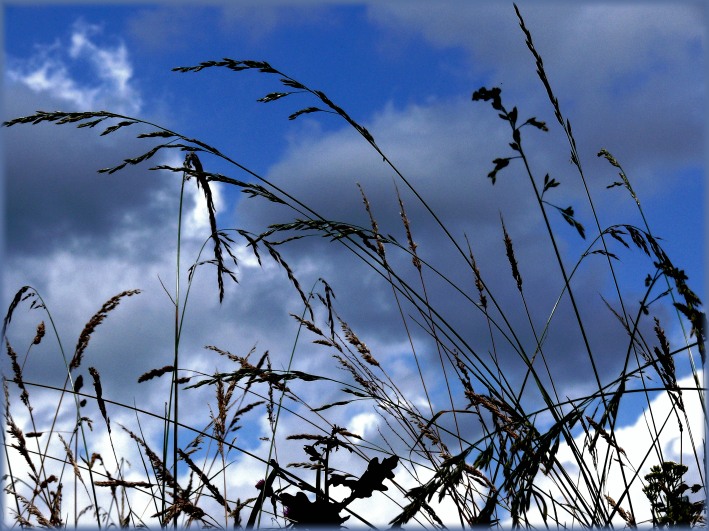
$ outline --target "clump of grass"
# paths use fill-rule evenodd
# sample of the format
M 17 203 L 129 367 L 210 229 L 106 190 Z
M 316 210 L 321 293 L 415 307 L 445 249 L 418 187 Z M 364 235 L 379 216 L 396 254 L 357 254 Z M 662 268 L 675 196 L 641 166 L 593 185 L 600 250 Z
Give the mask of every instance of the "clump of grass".
M 64 526 L 64 470 L 73 471 L 73 525 L 89 512 L 98 526 L 188 525 L 241 527 L 247 509 L 247 528 L 259 527 L 264 517 L 279 526 L 305 527 L 356 522 L 373 527 L 356 503 L 374 497 L 391 500 L 391 524 L 443 527 L 452 514 L 460 527 L 505 524 L 597 527 L 621 522 L 632 527 L 642 524 L 635 484 L 652 504 L 652 525 L 702 523 L 703 505 L 682 496 L 704 489 L 701 445 L 684 407 L 689 396 L 698 399 L 707 417 L 694 350 L 705 360 L 704 319 L 700 298 L 688 287 L 686 274 L 672 262 L 646 220 L 639 197 L 619 162 L 604 148 L 597 153 L 620 171 L 620 180 L 607 186 L 625 188 L 642 216 L 643 227 L 620 223 L 604 226 L 596 212 L 570 122 L 562 111 L 530 32 L 515 5 L 520 26 L 555 117 L 564 134 L 592 218 L 590 226 L 574 206 L 554 201 L 560 181 L 531 167 L 527 137 L 549 132 L 547 124 L 504 101 L 500 87 L 482 87 L 472 92 L 472 101 L 489 104 L 510 131 L 509 151 L 493 159 L 487 177 L 493 186 L 514 166 L 524 174 L 551 246 L 549 268 L 558 272 L 561 288 L 551 309 L 540 316 L 528 299 L 514 240 L 500 212 L 502 242 L 525 321 L 516 322 L 494 288 L 501 274 L 487 275 L 477 263 L 467 234 L 462 242 L 377 143 L 370 132 L 321 91 L 309 87 L 263 61 L 223 59 L 174 69 L 183 73 L 219 68 L 275 75 L 283 88 L 259 99 L 263 104 L 282 100 L 295 93 L 314 98 L 314 103 L 289 114 L 290 121 L 306 114 L 325 113 L 343 120 L 363 138 L 395 175 L 392 191 L 398 207 L 400 227 L 382 227 L 362 187 L 358 186 L 370 227 L 325 218 L 307 204 L 212 146 L 144 120 L 107 112 L 42 112 L 8 121 L 4 125 L 51 123 L 93 128 L 102 123 L 104 136 L 135 125 L 149 129 L 136 137 L 164 142 L 101 172 L 110 174 L 144 162 L 163 151 L 177 149 L 186 154 L 182 167 L 159 164 L 149 169 L 173 172 L 182 177 L 177 229 L 175 292 L 169 295 L 175 310 L 174 363 L 146 371 L 137 381 L 151 386 L 168 374 L 172 379 L 165 412 L 155 413 L 105 398 L 98 369 L 90 366 L 94 394 L 84 393 L 81 364 L 92 335 L 124 297 L 134 296 L 139 290 L 123 291 L 107 301 L 87 323 L 68 362 L 51 315 L 38 292 L 25 285 L 11 301 L 2 329 L 13 378 L 4 379 L 8 492 L 18 525 Z M 332 356 L 333 364 L 341 369 L 341 379 L 292 369 L 274 370 L 268 351 L 255 360 L 213 345 L 206 346 L 230 367 L 211 373 L 189 372 L 180 366 L 180 340 L 190 288 L 198 266 L 216 266 L 218 300 L 225 298 L 224 276 L 239 280 L 225 263 L 236 237 L 243 238 L 260 264 L 263 250 L 281 266 L 303 304 L 302 316 L 292 315 L 301 329 Z M 337 313 L 334 290 L 321 278 L 308 294 L 278 249 L 313 234 L 339 244 L 379 275 L 390 289 L 426 400 L 422 406 L 390 372 L 390 365 Z M 603 256 L 614 291 L 606 318 L 619 321 L 628 338 L 615 348 L 625 355 L 617 375 L 605 380 L 591 336 L 592 324 L 581 316 L 584 302 L 577 297 L 576 275 L 592 256 Z M 68 371 L 61 388 L 25 380 L 19 357 L 5 335 L 14 313 L 24 302 L 47 315 Z M 561 303 L 570 304 L 578 345 L 592 371 L 594 388 L 583 396 L 561 397 L 554 382 L 554 367 L 544 349 Z M 292 210 L 294 220 L 265 227 L 261 233 L 219 228 L 210 185 L 219 182 L 235 187 L 252 199 L 274 202 Z M 201 250 L 187 273 L 187 288 L 182 298 L 181 231 L 183 189 L 192 176 L 206 199 L 210 228 Z M 420 204 L 465 268 L 464 278 L 443 273 L 415 239 L 416 221 L 409 217 L 399 185 L 410 200 Z M 645 398 L 651 446 L 639 457 L 619 443 L 617 421 L 633 393 Z M 618 283 L 619 252 L 632 249 L 649 257 L 653 270 L 642 282 L 644 293 L 639 305 L 629 301 Z M 127 477 L 107 408 L 134 412 L 137 427 L 118 430 L 136 445 L 143 467 L 141 480 Z M 473 338 L 455 326 L 440 298 L 431 296 L 434 286 L 448 288 L 487 329 L 489 342 Z M 377 436 L 370 441 L 329 421 L 326 412 L 360 407 L 366 401 L 379 418 Z M 682 444 L 691 447 L 692 464 L 701 481 L 690 487 L 681 480 L 689 467 L 667 461 L 658 440 L 670 421 L 679 427 Z M 283 466 L 278 462 L 279 414 L 291 414 L 309 428 L 284 439 L 303 442 L 308 461 Z M 236 443 L 239 427 L 256 414 L 265 415 L 271 431 L 268 455 L 255 455 Z M 235 494 L 227 478 L 235 454 L 260 462 L 265 474 L 253 489 Z M 201 427 L 181 423 L 179 400 L 191 400 L 206 385 L 215 392 Z M 46 387 L 60 396 L 54 419 L 41 427 L 33 415 L 30 389 Z M 88 408 L 95 402 L 109 440 L 115 468 L 109 469 L 84 428 L 95 429 Z M 683 345 L 671 345 L 659 316 L 668 298 L 680 324 L 690 325 Z M 563 255 L 558 221 L 570 226 L 587 247 L 578 258 Z M 221 159 L 248 176 L 246 181 L 207 171 L 200 157 Z M 317 385 L 338 389 L 334 399 L 316 405 L 301 399 L 301 389 Z M 437 361 L 424 367 L 415 330 L 421 330 L 434 347 Z M 11 412 L 13 383 L 32 429 L 25 433 Z M 357 474 L 333 467 L 339 450 L 361 463 Z M 668 393 L 672 409 L 663 419 L 651 407 L 657 393 Z M 162 438 L 156 445 L 143 434 L 144 421 L 162 422 Z M 677 380 L 681 354 L 683 367 L 689 364 L 696 386 L 681 388 Z M 429 387 L 439 384 L 447 396 L 445 407 L 434 406 Z M 72 421 L 64 427 L 64 395 L 74 397 Z M 27 350 L 43 341 L 46 331 L 42 320 Z M 202 252 L 211 241 L 213 258 L 202 259 Z M 658 462 L 644 477 L 641 469 Z M 649 322 L 655 338 L 644 333 Z M 521 372 L 521 385 L 510 377 Z

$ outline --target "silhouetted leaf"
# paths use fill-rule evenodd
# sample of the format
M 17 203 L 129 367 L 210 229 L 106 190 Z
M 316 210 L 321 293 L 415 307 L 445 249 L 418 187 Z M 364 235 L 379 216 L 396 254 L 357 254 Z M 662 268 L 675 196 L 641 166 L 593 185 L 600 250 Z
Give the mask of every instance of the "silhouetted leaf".
M 492 100 L 492 107 L 497 110 L 504 110 L 501 103 L 501 97 L 500 99 L 501 90 L 498 86 L 488 90 L 484 87 L 482 87 L 475 91 L 472 96 L 472 101 L 480 101 L 478 100 L 488 101 Z M 505 118 L 504 116 L 501 117 Z
M 549 174 L 545 174 L 544 180 L 543 193 L 547 191 L 548 189 L 556 187 L 560 185 L 560 183 L 553 178 L 549 178 Z
M 339 513 L 341 509 L 338 505 L 329 501 L 319 498 L 312 502 L 307 497 L 304 493 L 299 491 L 294 495 L 287 493 L 282 493 L 278 497 L 286 509 L 285 515 L 293 524 L 297 528 L 302 527 L 323 526 L 339 526 L 346 521 L 349 517 L 340 517 Z
M 516 105 L 508 114 L 508 118 L 510 122 L 513 127 L 515 126 L 518 114 L 518 109 L 517 111 Z
M 361 477 L 355 482 L 350 482 L 344 483 L 353 490 L 352 496 L 359 498 L 366 498 L 371 496 L 375 490 L 385 491 L 389 488 L 382 483 L 387 479 L 393 479 L 394 475 L 393 471 L 398 464 L 398 457 L 394 455 L 386 458 L 380 463 L 378 457 L 375 457 L 370 461 L 367 469 Z
M 545 122 L 537 121 L 535 117 L 533 117 L 529 119 L 522 125 L 527 125 L 527 124 L 537 128 L 543 131 L 548 131 L 548 127 L 546 126 Z
M 570 206 L 565 209 L 560 209 L 560 211 L 565 220 L 568 223 L 575 228 L 583 239 L 585 239 L 585 230 L 583 226 L 579 222 L 575 220 L 573 208 Z
M 512 158 L 497 158 L 493 160 L 495 167 L 492 171 L 488 173 L 488 177 L 492 180 L 493 186 L 496 181 L 496 175 L 498 171 L 508 166 L 509 162 Z

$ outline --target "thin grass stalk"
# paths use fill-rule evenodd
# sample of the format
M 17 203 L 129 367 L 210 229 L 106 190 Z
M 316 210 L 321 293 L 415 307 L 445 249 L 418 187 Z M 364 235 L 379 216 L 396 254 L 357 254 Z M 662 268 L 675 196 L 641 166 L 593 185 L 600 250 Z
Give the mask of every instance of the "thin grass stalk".
M 174 306 L 173 355 L 173 371 L 170 391 L 165 418 L 166 422 L 163 447 L 163 463 L 167 463 L 168 426 L 172 424 L 172 460 L 174 464 L 174 477 L 178 478 L 178 446 L 179 424 L 179 393 L 178 380 L 180 335 L 187 301 L 183 305 L 182 314 L 180 314 L 180 301 L 181 249 L 181 239 L 185 182 L 189 176 L 184 172 L 182 176 L 178 208 L 175 283 L 175 295 L 172 301 Z M 162 514 L 164 515 L 166 510 L 165 485 L 163 480 L 162 493 Z M 173 487 L 173 499 L 176 504 L 178 497 L 178 486 L 177 481 Z M 177 527 L 177 518 L 174 518 L 173 526 Z
M 315 96 L 346 121 L 365 139 L 412 192 L 429 213 L 469 266 L 471 265 L 463 250 L 444 224 L 429 205 L 415 188 L 374 141 L 369 133 L 323 93 L 305 86 L 286 74 L 273 68 L 269 64 L 261 71 L 282 76 L 282 81 L 291 86 L 297 86 Z M 296 203 L 300 207 L 313 214 L 319 219 L 325 220 L 309 207 L 275 185 L 212 147 L 196 140 L 173 133 L 189 142 L 194 142 L 208 151 L 241 169 Z M 198 67 L 179 67 L 172 70 L 186 72 L 192 70 L 196 71 L 209 66 L 227 66 L 225 63 L 234 62 L 226 59 L 224 63 L 206 64 L 204 63 Z M 492 293 L 486 288 L 491 300 L 514 336 L 514 331 Z M 295 211 L 301 211 L 289 204 Z M 167 131 L 164 127 L 159 129 Z M 343 243 L 343 239 L 337 239 Z M 349 237 L 345 238 L 350 241 Z
M 603 156 L 613 166 L 617 168 L 624 185 L 635 202 L 647 233 L 652 234 L 649 224 L 639 199 L 635 193 L 625 172 L 619 162 L 606 150 L 602 149 L 598 154 L 599 157 Z M 706 404 L 704 394 L 700 392 L 701 386 L 698 377 L 698 371 L 696 367 L 684 321 L 679 310 L 675 306 L 675 312 L 685 343 L 692 373 L 697 389 L 701 407 L 706 419 L 707 413 Z M 685 413 L 685 418 L 695 459 L 700 476 L 703 482 L 702 468 L 700 465 L 692 430 Z M 669 278 L 665 275 L 663 275 L 673 304 L 677 302 Z
M 530 366 L 526 373 L 517 396 L 517 401 L 521 401 L 532 366 L 536 358 L 537 354 L 541 354 L 557 403 L 560 401 L 550 370 L 545 358 L 542 347 L 542 342 L 534 325 L 524 292 L 523 287 L 523 283 L 514 254 L 513 243 L 505 227 L 501 212 L 500 217 L 508 259 L 512 270 L 512 275 L 515 280 L 530 328 L 533 334 L 535 341 L 535 350 L 530 361 Z
M 531 34 L 526 27 L 522 16 L 516 4 L 513 5 L 518 18 L 520 26 L 527 39 L 527 46 L 535 58 L 538 76 L 542 82 L 546 90 L 555 112 L 555 116 L 565 132 L 571 151 L 571 160 L 578 170 L 598 232 L 601 236 L 601 240 L 619 301 L 621 305 L 624 316 L 627 318 L 623 300 L 613 265 L 609 255 L 607 246 L 596 210 L 584 174 L 574 138 L 569 121 L 564 119 L 559 106 L 558 99 L 555 97 L 544 68 L 543 62 L 541 57 L 534 46 Z
M 216 149 L 197 140 L 188 138 L 146 121 L 142 120 L 134 120 L 137 122 L 155 126 L 170 135 L 178 136 L 186 141 L 194 143 L 213 154 L 222 158 L 270 186 L 278 191 L 306 210 L 314 214 L 320 219 L 324 219 L 299 201 L 287 194 L 244 166 L 224 155 Z M 108 116 L 115 118 L 129 118 L 125 116 L 102 112 L 95 115 Z M 222 177 L 218 178 L 214 177 L 213 180 L 219 180 L 225 182 L 229 182 L 233 184 L 238 182 L 231 179 Z M 506 323 L 513 336 L 514 331 L 508 322 Z M 496 307 L 501 311 L 497 303 L 491 295 L 491 298 Z M 303 212 L 299 208 L 295 208 L 291 203 L 289 206 L 299 212 Z M 505 314 L 501 312 L 502 318 L 506 320 Z M 362 247 L 353 242 L 355 246 Z M 7 123 L 7 125 L 12 125 L 12 123 Z M 348 237 L 348 241 L 352 240 Z M 47 119 L 46 117 L 41 119 Z
M 185 180 L 186 175 L 184 175 L 181 183 L 178 218 L 176 260 L 176 278 L 174 336 L 174 363 L 173 380 L 174 394 L 173 457 L 175 484 L 173 488 L 174 503 L 176 503 L 178 498 L 178 480 L 179 474 L 178 454 L 179 414 L 179 388 L 178 384 L 179 364 L 180 322 L 180 276 L 181 272 L 180 267 L 181 245 L 182 212 L 183 208 Z M 174 520 L 174 528 L 177 528 L 177 517 Z
M 519 20 L 520 26 L 526 37 L 528 47 L 536 59 L 537 71 L 539 77 L 546 89 L 549 98 L 555 111 L 555 115 L 566 135 L 571 149 L 571 161 L 577 167 L 597 229 L 601 237 L 602 244 L 606 253 L 606 257 L 623 315 L 627 320 L 627 315 L 615 272 L 607 247 L 598 216 L 584 174 L 569 121 L 564 119 L 559 107 L 558 100 L 554 95 L 544 68 L 542 59 L 534 47 L 531 34 L 527 29 L 516 3 L 514 8 Z M 628 487 L 624 471 L 621 467 L 621 474 L 626 485 Z M 595 364 L 591 358 L 594 370 L 594 374 L 598 380 Z M 572 297 L 573 310 L 577 313 L 576 305 Z M 629 500 L 631 514 L 633 513 L 632 500 Z M 581 331 L 585 339 L 585 333 L 582 327 Z M 610 430 L 614 437 L 614 429 Z M 569 286 L 569 294 L 571 297 L 571 290 Z M 616 419 L 612 419 L 613 426 Z
M 521 142 L 519 142 L 519 152 L 531 184 L 546 226 L 547 232 L 553 247 L 555 256 L 561 272 L 564 282 L 582 338 L 593 372 L 599 392 L 603 388 L 595 361 L 577 303 L 571 287 L 569 278 L 560 253 L 546 210 L 527 159 L 522 147 Z M 596 502 L 598 512 L 605 507 L 599 497 Z M 605 407 L 607 408 L 607 404 L 605 400 L 605 395 L 600 395 Z
M 645 228 L 648 234 L 653 234 L 650 227 L 639 199 L 635 193 L 625 172 L 619 162 L 606 150 L 602 149 L 597 156 L 602 156 L 608 160 L 610 164 L 617 168 L 624 185 L 634 200 L 636 204 Z M 681 314 L 677 308 L 675 310 L 688 351 L 689 355 L 690 364 L 698 389 L 702 387 L 698 379 L 698 370 L 695 364 L 694 358 L 692 355 L 687 332 Z M 665 281 L 673 303 L 677 302 L 669 280 L 665 275 Z M 705 398 L 703 394 L 699 393 L 700 402 L 705 416 L 707 412 L 706 407 Z
M 134 399 L 133 405 L 132 409 L 135 415 L 138 428 L 141 438 L 145 441 L 145 437 L 139 415 L 138 416 L 139 411 L 136 404 Z M 141 460 L 141 462 L 147 478 L 151 477 L 150 476 L 145 458 L 142 452 L 139 453 Z M 158 502 L 158 497 L 154 494 L 151 486 L 151 499 L 153 503 L 155 509 L 155 513 L 159 512 Z
M 400 299 L 394 284 L 393 271 L 386 259 L 384 247 L 379 238 L 378 227 L 372 212 L 371 207 L 362 187 L 358 184 L 365 208 L 370 218 L 372 229 L 378 244 L 377 248 L 383 269 L 386 271 L 386 280 L 391 287 L 393 296 L 412 352 L 419 376 L 420 381 L 432 416 L 434 415 L 432 404 L 417 352 Z M 413 262 L 416 267 L 420 271 L 421 262 L 415 254 L 415 248 L 412 241 L 410 247 Z M 422 449 L 425 453 L 428 451 L 422 443 Z M 396 388 L 395 384 L 392 382 L 390 383 Z M 397 388 L 399 395 L 403 396 Z M 435 464 L 432 458 L 431 462 Z M 395 189 L 396 185 L 394 181 Z
M 281 392 L 276 410 L 268 456 L 266 460 L 266 466 L 264 482 L 268 479 L 273 455 L 276 451 L 275 445 L 277 428 L 282 408 L 283 399 L 286 392 L 284 388 Z M 285 374 L 290 374 L 299 338 L 303 325 L 302 320 L 306 317 L 307 305 L 303 310 L 297 331 L 294 340 Z M 313 292 L 318 281 L 316 280 L 311 288 L 308 297 L 309 301 L 312 297 Z M 262 511 L 258 512 L 257 526 L 260 527 Z
M 396 193 L 400 208 L 400 215 L 405 228 L 410 251 L 413 256 L 412 261 L 413 265 L 417 269 L 429 320 L 432 326 L 431 331 L 435 343 L 445 382 L 450 404 L 453 411 L 453 415 L 460 446 L 460 451 L 463 450 L 460 438 L 460 430 L 449 380 L 448 375 L 443 358 L 443 351 L 440 340 L 437 335 L 435 322 L 430 310 L 430 304 L 426 285 L 423 274 L 421 262 L 416 251 L 417 246 L 414 242 L 405 208 L 396 183 L 394 183 Z M 451 362 L 450 357 L 447 362 Z M 462 520 L 460 525 L 463 526 Z
M 67 383 L 70 383 L 73 390 L 74 386 L 74 380 L 71 373 L 70 364 L 68 360 L 51 313 L 41 295 L 34 287 L 28 286 L 28 288 L 39 300 L 48 317 L 67 371 L 67 375 L 60 396 L 58 403 L 47 438 L 47 442 L 45 446 L 44 452 L 40 453 L 41 468 L 43 469 L 44 465 L 44 459 L 48 454 L 48 450 L 52 434 L 54 434 L 59 412 L 66 390 Z M 74 396 L 77 426 L 79 427 L 87 460 L 90 460 L 89 446 L 81 417 L 79 400 L 75 393 Z M 101 524 L 98 509 L 98 499 L 94 484 L 92 469 L 89 469 L 90 480 L 92 487 L 92 493 L 94 505 L 94 512 L 98 528 L 101 529 Z M 3 338 L 5 331 L 3 328 Z

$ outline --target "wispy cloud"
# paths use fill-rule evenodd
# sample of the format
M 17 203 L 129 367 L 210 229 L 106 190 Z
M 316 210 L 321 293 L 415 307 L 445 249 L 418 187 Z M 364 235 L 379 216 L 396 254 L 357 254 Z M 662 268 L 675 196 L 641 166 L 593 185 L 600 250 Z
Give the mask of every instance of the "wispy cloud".
M 119 41 L 112 45 L 99 43 L 103 31 L 100 26 L 78 21 L 73 26 L 68 43 L 57 41 L 48 46 L 38 46 L 34 55 L 27 59 L 10 58 L 9 62 L 8 75 L 11 80 L 24 84 L 32 90 L 71 104 L 81 111 L 103 109 L 110 101 L 115 112 L 130 114 L 138 113 L 142 106 L 142 100 L 138 91 L 132 82 L 133 70 L 125 43 Z M 89 71 L 85 74 L 92 82 L 84 84 L 77 80 L 78 72 L 87 66 Z

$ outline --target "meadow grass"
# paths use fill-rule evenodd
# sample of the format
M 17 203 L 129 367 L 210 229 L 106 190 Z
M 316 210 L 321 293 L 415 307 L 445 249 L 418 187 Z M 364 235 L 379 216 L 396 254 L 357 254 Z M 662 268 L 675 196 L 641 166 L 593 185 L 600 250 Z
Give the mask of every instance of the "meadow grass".
M 160 141 L 147 151 L 99 172 L 111 174 L 173 149 L 185 154 L 183 166 L 159 164 L 149 169 L 173 173 L 182 182 L 179 204 L 174 292 L 165 288 L 174 308 L 174 361 L 140 375 L 139 382 L 152 386 L 170 377 L 165 411 L 156 413 L 104 396 L 100 371 L 83 365 L 83 355 L 97 329 L 126 298 L 140 295 L 138 290 L 125 290 L 108 300 L 87 323 L 70 358 L 60 341 L 49 303 L 31 286 L 20 287 L 8 308 L 2 330 L 12 374 L 4 379 L 6 491 L 15 525 L 55 527 L 69 525 L 256 527 L 374 526 L 361 503 L 391 503 L 391 526 L 494 525 L 625 526 L 703 523 L 704 462 L 703 433 L 697 433 L 685 403 L 698 400 L 706 420 L 700 362 L 704 363 L 704 318 L 701 303 L 648 224 L 639 199 L 620 163 L 604 148 L 597 153 L 616 169 L 621 180 L 608 185 L 632 196 L 644 225 L 601 225 L 569 120 L 563 113 L 522 15 L 515 11 L 558 126 L 562 130 L 592 218 L 591 226 L 582 225 L 573 207 L 553 202 L 557 180 L 534 170 L 524 141 L 531 135 L 543 135 L 552 127 L 505 101 L 499 87 L 482 87 L 471 93 L 481 112 L 495 112 L 511 135 L 486 175 L 492 185 L 512 166 L 525 175 L 551 246 L 547 261 L 562 287 L 549 314 L 537 315 L 527 292 L 513 237 L 500 214 L 501 241 L 525 322 L 518 324 L 480 268 L 469 239 L 456 237 L 443 219 L 378 144 L 371 133 L 321 91 L 310 88 L 265 62 L 224 59 L 174 69 L 182 74 L 216 68 L 274 75 L 282 87 L 258 100 L 266 104 L 299 93 L 314 102 L 288 116 L 291 120 L 310 113 L 331 113 L 351 126 L 395 174 L 394 191 L 404 237 L 398 242 L 395 227 L 381 227 L 363 187 L 359 188 L 369 227 L 321 216 L 312 206 L 208 144 L 144 120 L 108 112 L 42 112 L 5 122 L 5 126 L 46 123 L 103 129 L 101 135 L 115 134 L 135 124 L 143 128 L 138 138 Z M 215 267 L 219 302 L 225 298 L 225 278 L 235 279 L 235 240 L 242 239 L 260 263 L 268 257 L 282 268 L 302 305 L 293 352 L 302 332 L 331 354 L 332 364 L 342 369 L 342 378 L 293 370 L 293 353 L 286 369 L 274 369 L 269 353 L 239 355 L 212 344 L 205 347 L 232 367 L 212 374 L 190 372 L 182 367 L 180 345 L 194 272 L 205 264 Z M 422 407 L 391 374 L 389 366 L 344 319 L 348 309 L 337 309 L 333 288 L 322 278 L 306 291 L 281 251 L 296 240 L 313 235 L 325 237 L 376 273 L 389 288 L 426 401 Z M 592 317 L 617 321 L 628 336 L 616 349 L 624 354 L 622 370 L 607 380 L 591 336 L 593 327 L 577 294 L 576 275 L 593 255 L 603 259 L 613 292 L 606 315 Z M 67 368 L 63 387 L 25 380 L 23 364 L 5 334 L 15 312 L 23 305 L 46 313 L 27 347 L 25 361 L 51 330 Z M 592 392 L 562 397 L 554 384 L 555 367 L 545 340 L 562 304 L 571 311 L 580 351 L 591 369 Z M 292 222 L 271 225 L 259 233 L 218 227 L 211 183 L 233 186 L 252 199 L 277 203 L 294 211 Z M 466 278 L 452 277 L 419 250 L 402 192 L 422 206 L 466 269 Z M 185 271 L 181 250 L 184 189 L 194 183 L 205 197 L 210 230 L 196 259 Z M 639 305 L 620 290 L 618 248 L 646 255 L 655 269 L 644 280 L 644 296 Z M 472 317 L 486 323 L 488 352 L 452 323 L 435 289 L 443 284 L 464 301 Z M 372 441 L 328 421 L 326 412 L 360 405 L 367 400 L 379 417 L 378 437 Z M 630 409 L 638 416 L 645 410 L 650 443 L 641 456 L 627 454 L 617 437 L 618 413 Z M 233 432 L 254 417 L 266 419 L 270 432 L 268 454 L 257 455 L 240 446 Z M 249 458 L 263 471 L 261 480 L 249 489 L 237 492 L 227 479 L 235 455 Z M 668 423 L 678 427 L 688 463 L 666 461 L 659 440 Z M 36 420 L 31 398 L 33 389 L 54 390 L 59 404 L 50 422 Z M 577 258 L 564 257 L 555 215 L 572 227 L 587 247 Z M 658 309 L 671 307 L 684 335 L 684 344 L 671 345 Z M 128 472 L 118 439 L 131 441 L 140 450 L 142 478 Z M 302 446 L 306 460 L 285 465 L 278 460 L 280 439 Z M 324 404 L 307 403 L 304 390 L 320 385 L 339 390 L 337 400 Z M 243 180 L 205 170 L 203 162 L 215 156 L 248 176 Z M 184 404 L 204 408 L 204 424 L 197 426 L 180 422 Z M 435 363 L 423 359 L 413 332 L 423 330 L 433 344 Z M 301 433 L 279 433 L 281 415 L 298 416 L 305 427 Z M 136 414 L 132 428 L 112 423 L 109 411 L 119 408 Z M 191 403 L 196 388 L 212 391 L 214 400 L 206 406 Z M 653 412 L 653 398 L 666 393 L 672 403 L 668 413 Z M 690 367 L 694 385 L 680 387 L 676 366 Z M 431 397 L 433 382 L 442 383 L 446 404 L 441 408 Z M 155 421 L 162 423 L 160 440 L 148 438 L 143 425 Z M 99 432 L 110 440 L 110 457 L 96 452 Z M 652 512 L 642 517 L 636 486 Z M 687 485 L 684 475 L 691 469 L 699 482 Z M 86 409 L 95 403 L 99 416 L 90 417 Z M 522 371 L 521 385 L 507 377 Z M 62 505 L 70 488 L 73 507 Z M 642 408 L 628 398 L 642 396 Z

